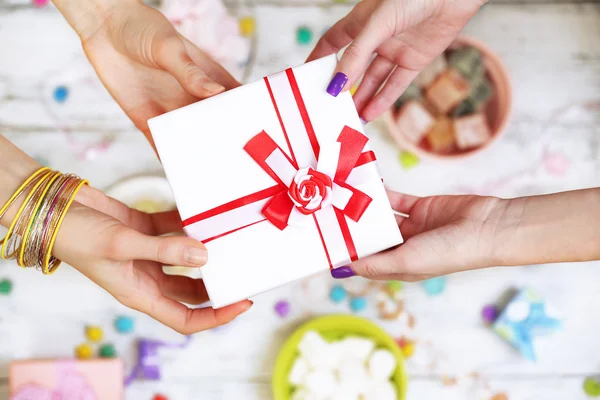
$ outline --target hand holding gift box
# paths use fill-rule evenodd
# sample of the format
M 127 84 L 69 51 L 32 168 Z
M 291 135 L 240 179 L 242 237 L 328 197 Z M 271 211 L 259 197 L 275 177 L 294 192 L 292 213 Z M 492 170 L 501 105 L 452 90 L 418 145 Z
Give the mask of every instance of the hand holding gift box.
M 150 120 L 149 124 L 187 232 L 191 236 L 206 243 L 209 251 L 209 263 L 200 270 L 213 305 L 218 308 L 267 290 L 329 268 L 338 267 L 401 243 L 402 239 L 371 151 L 349 92 L 333 98 L 324 91 L 337 63 L 334 55 L 274 75 L 256 82 Z

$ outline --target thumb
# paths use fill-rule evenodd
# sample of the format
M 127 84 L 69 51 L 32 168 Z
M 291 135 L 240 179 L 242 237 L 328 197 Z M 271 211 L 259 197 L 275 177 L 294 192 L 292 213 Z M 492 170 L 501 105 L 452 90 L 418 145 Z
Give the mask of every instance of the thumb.
M 166 265 L 176 265 L 192 267 L 200 267 L 207 263 L 208 254 L 206 247 L 200 242 L 189 237 L 179 236 L 160 237 L 145 235 L 137 231 L 131 229 L 122 234 L 118 241 L 121 244 L 115 255 L 117 259 L 122 261 L 135 260 L 143 260 L 154 261 Z
M 327 89 L 328 93 L 335 97 L 342 91 L 351 88 L 360 78 L 368 66 L 377 48 L 387 39 L 393 34 L 389 29 L 383 28 L 389 24 L 384 23 L 380 13 L 377 9 L 366 23 L 360 33 L 356 36 L 355 40 L 348 45 L 344 51 L 337 66 L 333 77 Z
M 224 87 L 210 78 L 192 59 L 189 55 L 183 42 L 180 37 L 174 34 L 157 40 L 153 48 L 153 55 L 155 63 L 161 68 L 170 73 L 179 83 L 183 89 L 191 95 L 201 99 L 209 97 L 224 91 Z

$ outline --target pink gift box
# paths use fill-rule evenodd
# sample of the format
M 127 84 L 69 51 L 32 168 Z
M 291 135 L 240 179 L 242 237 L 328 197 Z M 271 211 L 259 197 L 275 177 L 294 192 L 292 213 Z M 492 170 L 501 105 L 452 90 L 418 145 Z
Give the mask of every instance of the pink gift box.
M 10 400 L 119 400 L 124 399 L 124 369 L 122 361 L 117 359 L 109 360 L 91 360 L 87 361 L 73 360 L 30 360 L 11 362 L 9 372 L 9 380 Z

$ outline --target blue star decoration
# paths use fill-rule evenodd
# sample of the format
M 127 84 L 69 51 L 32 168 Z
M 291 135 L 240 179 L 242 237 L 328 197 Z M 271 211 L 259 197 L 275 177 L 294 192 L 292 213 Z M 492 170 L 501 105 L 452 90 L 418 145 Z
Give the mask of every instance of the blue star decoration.
M 549 334 L 561 328 L 561 321 L 549 315 L 544 300 L 531 289 L 527 288 L 521 290 L 511 299 L 493 325 L 494 331 L 513 346 L 527 359 L 535 362 L 536 358 L 534 348 L 534 341 L 535 337 Z

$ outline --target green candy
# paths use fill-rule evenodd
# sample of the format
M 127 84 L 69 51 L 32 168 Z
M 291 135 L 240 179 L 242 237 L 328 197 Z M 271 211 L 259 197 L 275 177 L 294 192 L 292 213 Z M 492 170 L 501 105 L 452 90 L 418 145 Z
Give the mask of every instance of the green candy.
M 600 395 L 600 382 L 597 378 L 591 377 L 587 377 L 584 381 L 583 388 L 585 393 L 590 397 L 599 397 Z
M 305 45 L 309 44 L 312 40 L 313 34 L 310 28 L 306 26 L 302 26 L 297 29 L 296 34 L 296 38 L 297 42 L 301 45 Z
M 490 99 L 493 94 L 493 89 L 492 85 L 488 80 L 484 78 L 477 85 L 472 87 L 470 95 L 470 99 L 475 106 L 475 108 L 478 108 Z
M 413 82 L 408 87 L 400 97 L 396 101 L 394 104 L 394 108 L 397 112 L 405 103 L 411 100 L 418 100 L 422 98 L 422 93 L 421 89 L 418 85 Z
M 13 286 L 11 281 L 7 279 L 4 279 L 0 281 L 0 294 L 7 295 L 9 295 L 12 291 Z
M 455 117 L 461 117 L 470 115 L 475 113 L 476 111 L 476 106 L 471 99 L 467 99 L 458 105 L 455 110 L 454 110 L 452 115 Z
M 417 165 L 419 164 L 419 158 L 414 154 L 410 152 L 404 151 L 403 150 L 400 154 L 399 158 L 400 162 L 404 169 L 409 169 L 413 168 Z
M 395 293 L 401 290 L 403 286 L 401 281 L 388 281 L 386 284 L 386 286 L 391 293 Z
M 448 64 L 459 72 L 468 79 L 471 79 L 477 76 L 483 75 L 484 69 L 482 63 L 481 53 L 476 48 L 470 47 L 463 47 L 452 52 L 448 60 Z
M 104 344 L 99 348 L 99 353 L 100 357 L 105 358 L 113 358 L 116 356 L 116 352 L 115 348 L 113 344 Z

